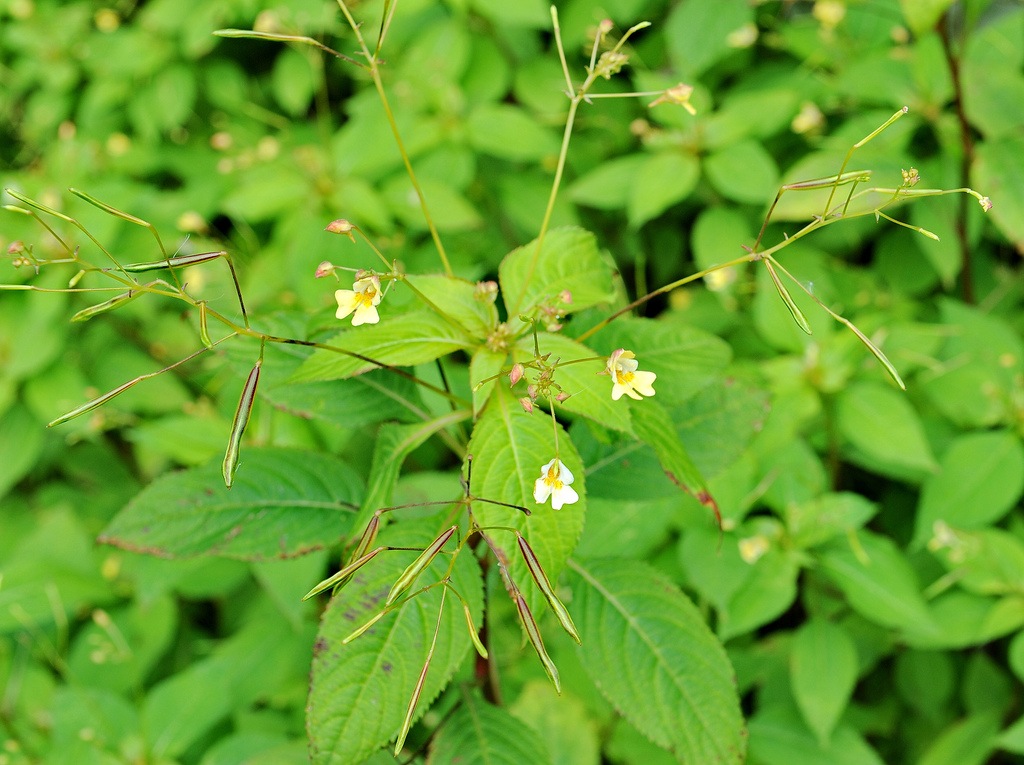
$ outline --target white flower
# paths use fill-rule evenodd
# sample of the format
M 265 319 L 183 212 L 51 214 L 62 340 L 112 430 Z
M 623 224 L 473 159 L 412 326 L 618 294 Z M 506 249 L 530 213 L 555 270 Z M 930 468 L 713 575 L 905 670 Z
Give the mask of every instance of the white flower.
M 339 305 L 335 316 L 339 319 L 344 319 L 353 313 L 352 322 L 353 326 L 358 326 L 364 324 L 374 324 L 379 322 L 379 316 L 376 306 L 381 302 L 381 290 L 379 278 L 374 274 L 357 279 L 354 284 L 352 290 L 337 290 L 334 295 Z
M 640 400 L 645 396 L 651 396 L 655 395 L 653 384 L 657 377 L 655 373 L 637 370 L 638 364 L 632 351 L 619 349 L 612 353 L 608 360 L 606 371 L 611 375 L 613 383 L 612 394 L 612 400 L 618 400 L 624 393 L 636 400 Z
M 573 504 L 579 500 L 579 495 L 570 485 L 575 481 L 572 472 L 556 457 L 541 468 L 541 477 L 535 481 L 534 498 L 537 503 L 542 504 L 550 497 L 552 502 L 552 509 L 559 510 L 566 504 Z

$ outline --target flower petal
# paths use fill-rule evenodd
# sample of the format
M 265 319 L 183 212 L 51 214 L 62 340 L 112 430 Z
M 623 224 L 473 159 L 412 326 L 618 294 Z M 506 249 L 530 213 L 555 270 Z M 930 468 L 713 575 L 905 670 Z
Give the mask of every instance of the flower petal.
M 579 495 L 571 486 L 565 485 L 560 489 L 554 492 L 552 496 L 552 509 L 559 510 L 566 504 L 575 504 L 579 499 Z

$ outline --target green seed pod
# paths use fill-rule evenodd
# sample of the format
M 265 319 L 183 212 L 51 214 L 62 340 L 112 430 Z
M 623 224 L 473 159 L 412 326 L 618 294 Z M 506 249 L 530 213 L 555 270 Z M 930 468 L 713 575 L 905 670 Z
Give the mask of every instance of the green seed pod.
M 251 414 L 262 363 L 262 358 L 256 362 L 245 383 L 233 421 L 223 464 L 223 477 L 227 488 L 231 489 L 234 474 L 238 466 L 240 443 Z
M 210 261 L 226 255 L 226 251 L 217 251 L 215 252 L 199 253 L 168 258 L 162 260 L 124 265 L 121 270 L 130 273 L 139 273 L 163 269 L 189 266 Z
M 458 526 L 452 526 L 437 537 L 416 559 L 413 563 L 408 566 L 392 587 L 385 601 L 385 606 L 390 606 L 406 591 L 410 588 L 418 577 L 427 567 L 457 530 Z
M 113 310 L 139 297 L 143 292 L 136 290 L 130 290 L 101 303 L 83 309 L 72 316 L 71 322 L 79 322 L 86 321 L 96 316 Z
M 517 539 L 521 553 L 534 580 L 546 599 L 550 608 L 557 618 L 563 628 L 577 643 L 581 645 L 581 640 L 577 630 L 567 610 L 557 596 L 534 552 L 523 536 L 517 533 Z
M 464 602 L 462 604 L 471 640 L 477 652 L 482 659 L 487 660 L 489 655 L 487 650 L 481 641 L 471 613 L 468 603 Z
M 205 301 L 200 301 L 199 306 L 200 311 L 199 318 L 199 326 L 200 338 L 204 346 L 210 349 L 214 347 L 208 331 L 207 316 L 207 305 Z
M 528 637 L 539 657 L 546 672 L 554 684 L 556 692 L 560 694 L 560 683 L 558 671 L 556 666 L 546 651 L 539 629 L 522 593 L 517 590 L 514 597 L 520 619 L 526 631 Z
M 304 601 L 330 588 L 344 585 L 347 581 L 356 571 L 375 557 L 379 553 L 388 548 L 380 547 L 354 560 L 330 577 L 322 581 L 309 591 L 302 599 Z

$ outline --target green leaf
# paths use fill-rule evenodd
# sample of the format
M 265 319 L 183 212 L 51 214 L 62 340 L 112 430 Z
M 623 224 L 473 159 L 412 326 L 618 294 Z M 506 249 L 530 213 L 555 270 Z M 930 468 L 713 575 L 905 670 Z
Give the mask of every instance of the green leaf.
M 527 682 L 510 708 L 512 714 L 530 726 L 545 744 L 549 754 L 549 761 L 558 765 L 597 765 L 600 761 L 600 744 L 596 722 L 582 700 L 565 692 L 559 695 L 549 682 L 534 680 Z
M 653 449 L 667 476 L 672 482 L 695 497 L 703 504 L 710 502 L 706 481 L 694 464 L 680 438 L 673 421 L 665 410 L 653 401 L 643 401 L 631 408 L 633 426 L 638 438 Z
M 795 700 L 809 726 L 814 732 L 823 748 L 828 746 L 833 731 L 849 701 L 856 683 L 858 667 L 857 648 L 844 629 L 821 618 L 813 618 L 802 626 L 795 634 L 790 654 L 791 683 Z
M 730 345 L 717 337 L 680 321 L 633 318 L 621 318 L 612 323 L 591 341 L 591 345 L 607 351 L 607 355 L 619 347 L 631 350 L 636 354 L 640 369 L 653 371 L 659 376 L 655 384 L 659 401 L 667 405 L 685 401 L 720 377 L 732 356 Z
M 996 745 L 996 737 L 1000 729 L 999 714 L 984 713 L 970 716 L 948 726 L 927 749 L 918 761 L 918 765 L 982 765 L 987 762 Z
M 605 559 L 572 564 L 573 604 L 583 641 L 579 654 L 585 669 L 609 700 L 636 727 L 658 745 L 670 751 L 681 762 L 708 763 L 743 763 L 746 742 L 733 671 L 722 647 L 691 602 L 665 578 L 643 563 L 618 559 Z
M 998 598 L 981 596 L 954 588 L 930 601 L 931 625 L 916 624 L 904 629 L 903 636 L 907 643 L 915 648 L 948 650 L 985 644 L 1020 629 L 1024 624 L 1024 598 L 1018 595 L 1011 595 Z
M 385 424 L 381 427 L 374 445 L 373 459 L 367 482 L 367 490 L 354 526 L 361 529 L 376 510 L 390 503 L 392 494 L 399 477 L 404 461 L 409 454 L 438 432 L 469 418 L 469 411 L 456 410 L 429 421 L 407 425 Z
M 999 520 L 1015 505 L 1024 489 L 1024 450 L 1018 437 L 1009 431 L 993 431 L 961 435 L 953 441 L 941 459 L 938 472 L 928 477 L 924 483 L 917 515 L 915 541 L 922 544 L 934 533 L 934 523 L 941 521 L 957 529 L 978 529 Z
M 813 734 L 806 727 L 795 711 L 791 711 L 783 706 L 775 705 L 759 711 L 750 721 L 750 747 L 751 761 L 769 765 L 883 765 L 883 761 L 855 729 L 846 724 L 838 726 L 828 747 L 823 749 Z
M 882 473 L 890 474 L 894 468 L 918 472 L 933 472 L 937 466 L 926 438 L 919 417 L 904 395 L 881 383 L 855 382 L 837 395 L 837 423 L 840 433 Z
M 675 151 L 665 151 L 648 157 L 637 167 L 630 186 L 627 202 L 627 216 L 631 227 L 637 228 L 661 214 L 670 207 L 686 198 L 695 188 L 700 175 L 700 164 L 692 154 Z
M 599 374 L 606 367 L 606 359 L 591 349 L 563 335 L 541 332 L 537 334 L 540 355 L 551 354 L 547 363 L 561 362 L 554 373 L 554 380 L 570 398 L 558 405 L 556 409 L 585 417 L 609 428 L 628 433 L 632 432 L 629 402 L 625 400 L 612 401 L 610 378 Z M 520 338 L 513 351 L 513 361 L 527 363 L 534 358 L 534 339 L 531 333 Z M 536 372 L 527 369 L 524 379 L 531 383 Z M 578 359 L 593 359 L 585 363 L 567 363 Z M 526 388 L 522 382 L 516 391 L 521 393 Z
M 518 529 L 533 549 L 550 581 L 555 583 L 581 534 L 587 505 L 584 466 L 568 434 L 558 425 L 559 457 L 574 475 L 575 482 L 572 486 L 580 496 L 579 501 L 555 511 L 548 502 L 539 506 L 533 499 L 534 483 L 541 475 L 541 468 L 555 456 L 555 435 L 550 417 L 540 412 L 526 414 L 510 394 L 499 389 L 475 426 L 467 452 L 473 455 L 472 490 L 474 496 L 527 507 L 533 514 L 528 517 L 520 511 L 483 502 L 473 503 L 474 517 L 481 526 L 503 526 Z M 535 611 L 544 601 L 518 551 L 514 533 L 504 530 L 494 530 L 487 533 L 497 547 L 505 552 L 510 562 L 509 571 L 514 581 L 526 595 L 530 608 Z
M 480 152 L 515 162 L 537 161 L 558 153 L 559 145 L 555 135 L 547 129 L 537 120 L 518 107 L 507 104 L 488 104 L 480 104 L 469 114 L 465 124 L 466 133 L 471 146 Z
M 275 60 L 271 77 L 271 87 L 274 97 L 287 113 L 293 117 L 298 117 L 308 109 L 317 85 L 310 60 L 296 49 L 287 46 L 279 52 Z
M 461 325 L 473 337 L 483 340 L 496 328 L 499 319 L 497 309 L 493 301 L 476 292 L 476 284 L 467 280 L 440 275 L 409 275 L 406 280 L 408 284 Z
M 813 547 L 840 535 L 854 531 L 864 526 L 878 511 L 876 506 L 858 494 L 846 492 L 824 494 L 805 502 L 787 504 L 785 514 L 788 531 L 793 545 L 799 548 Z
M 915 574 L 905 556 L 890 539 L 867 531 L 861 531 L 847 540 L 837 541 L 825 549 L 820 558 L 821 568 L 843 592 L 853 609 L 870 621 L 889 627 L 911 627 L 924 632 L 934 629 L 934 624 L 921 594 Z
M 474 353 L 470 362 L 470 384 L 472 388 L 474 416 L 478 416 L 494 391 L 496 385 L 501 384 L 503 379 L 507 384 L 508 376 L 497 377 L 505 365 L 509 353 L 494 351 L 484 346 Z
M 477 693 L 463 693 L 463 702 L 431 742 L 430 765 L 517 765 L 552 762 L 544 743 L 533 729 L 502 708 L 484 702 Z
M 780 186 L 779 171 L 775 161 L 761 143 L 753 140 L 744 140 L 711 153 L 706 160 L 703 167 L 712 186 L 725 197 L 736 202 L 754 204 L 764 204 L 773 199 Z
M 1024 138 L 1018 134 L 991 141 L 982 142 L 976 148 L 976 157 L 971 179 L 984 194 L 992 199 L 994 206 L 988 214 L 1005 237 L 1018 246 L 1024 241 L 1024 170 L 1016 160 L 1024 150 Z
M 316 765 L 357 765 L 398 734 L 438 621 L 441 591 L 435 586 L 384 617 L 363 634 L 346 645 L 341 642 L 378 613 L 391 586 L 418 554 L 414 551 L 397 551 L 379 555 L 330 601 L 323 615 L 314 651 L 307 715 L 311 761 Z M 447 597 L 434 654 L 414 717 L 419 718 L 449 681 L 471 648 L 464 612 L 456 598 Z M 451 582 L 468 602 L 477 625 L 482 611 L 481 576 L 473 557 L 465 549 L 456 560 Z M 414 525 L 405 521 L 381 531 L 381 544 L 406 547 L 428 545 L 438 530 L 429 522 Z M 424 586 L 443 577 L 450 559 L 439 555 L 421 577 Z
M 723 641 L 750 632 L 780 616 L 793 604 L 797 596 L 797 579 L 800 569 L 792 553 L 773 547 L 753 564 L 751 573 L 733 593 L 726 608 L 719 612 L 718 634 Z
M 362 492 L 362 480 L 342 461 L 324 454 L 276 448 L 247 448 L 232 489 L 224 488 L 218 460 L 201 467 L 161 476 L 141 492 L 108 524 L 99 541 L 129 550 L 170 557 L 208 555 L 254 560 L 294 556 L 335 543 L 346 536 Z
M 604 210 L 623 209 L 634 193 L 633 180 L 639 170 L 648 160 L 647 154 L 640 153 L 609 159 L 584 174 L 568 187 L 568 196 L 574 203 Z
M 1024 542 L 1015 535 L 997 528 L 987 528 L 972 532 L 957 532 L 951 543 L 945 544 L 934 552 L 942 560 L 948 570 L 956 576 L 958 585 L 966 590 L 983 595 L 1013 594 L 1024 591 Z
M 900 8 L 909 27 L 916 36 L 922 36 L 933 30 L 944 12 L 953 4 L 954 0 L 900 0 Z
M 420 187 L 425 198 L 435 226 L 450 232 L 479 228 L 484 220 L 469 200 L 458 191 L 444 182 L 430 178 L 420 178 Z M 396 177 L 385 185 L 383 193 L 396 217 L 412 230 L 427 231 L 428 227 L 424 218 L 419 198 L 408 176 L 403 174 Z
M 670 59 L 682 76 L 693 78 L 732 52 L 728 36 L 753 21 L 753 10 L 745 0 L 720 0 L 714 3 L 686 2 L 676 6 L 662 28 Z
M 469 338 L 445 319 L 430 311 L 417 311 L 382 320 L 379 324 L 355 327 L 334 337 L 327 344 L 365 358 L 360 358 L 340 352 L 317 349 L 293 376 L 292 382 L 320 381 L 350 377 L 375 369 L 380 365 L 363 360 L 369 358 L 386 365 L 397 366 L 411 366 L 433 360 L 454 351 L 468 349 L 471 345 Z
M 0 416 L 0 432 L 3 436 L 0 440 L 0 498 L 7 494 L 9 490 L 30 471 L 42 451 L 46 432 L 42 423 L 33 418 L 25 407 L 16 405 Z
M 594 234 L 579 228 L 565 227 L 549 231 L 538 254 L 536 240 L 514 250 L 503 259 L 499 271 L 503 298 L 509 315 L 515 323 L 519 313 L 528 314 L 546 301 L 557 301 L 562 291 L 571 291 L 572 302 L 568 304 L 558 303 L 563 313 L 568 314 L 602 303 L 609 303 L 615 296 L 612 279 L 613 272 L 608 260 L 599 252 Z

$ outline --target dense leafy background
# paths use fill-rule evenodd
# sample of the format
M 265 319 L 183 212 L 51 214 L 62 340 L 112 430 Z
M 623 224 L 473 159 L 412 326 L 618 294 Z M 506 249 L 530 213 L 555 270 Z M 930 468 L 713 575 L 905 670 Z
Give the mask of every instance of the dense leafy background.
M 902 394 L 851 334 L 803 301 L 815 335 L 802 335 L 763 270 L 741 271 L 678 291 L 645 307 L 646 322 L 625 322 L 589 341 L 602 353 L 638 339 L 682 354 L 650 354 L 664 387 L 657 398 L 722 508 L 721 537 L 703 508 L 664 478 L 657 453 L 600 426 L 582 409 L 568 426 L 586 471 L 586 521 L 566 515 L 580 544 L 561 581 L 581 628 L 665 640 L 670 661 L 653 665 L 666 699 L 688 692 L 679 669 L 691 660 L 725 666 L 711 632 L 679 633 L 693 600 L 724 645 L 742 695 L 749 761 L 761 765 L 1010 762 L 1024 753 L 1024 549 L 1024 297 L 1018 256 L 1024 249 L 1024 7 L 1016 0 L 917 1 L 573 0 L 558 3 L 570 62 L 581 71 L 589 28 L 606 16 L 620 29 L 651 19 L 631 47 L 632 65 L 606 92 L 694 84 L 697 116 L 638 100 L 598 100 L 582 110 L 554 223 L 590 229 L 621 277 L 595 291 L 634 294 L 742 254 L 780 183 L 834 173 L 849 147 L 905 104 L 911 113 L 853 158 L 889 187 L 913 164 L 928 187 L 974 186 L 996 203 L 988 218 L 969 197 L 929 199 L 894 211 L 941 241 L 869 219 L 831 227 L 782 251 L 784 265 L 881 345 L 908 383 Z M 452 456 L 409 418 L 410 407 L 440 417 L 444 403 L 380 372 L 342 381 L 353 369 L 307 375 L 321 361 L 298 350 L 270 352 L 256 412 L 238 475 L 284 467 L 330 521 L 306 524 L 282 547 L 275 526 L 235 536 L 254 507 L 270 501 L 279 521 L 290 513 L 258 481 L 183 507 L 172 500 L 217 472 L 239 391 L 259 348 L 241 341 L 219 356 L 149 381 L 96 412 L 51 431 L 44 424 L 99 393 L 184 356 L 197 348 L 196 317 L 154 300 L 140 300 L 103 319 L 68 325 L 83 296 L 4 291 L 0 296 L 0 749 L 6 762 L 298 763 L 308 761 L 304 715 L 320 607 L 298 599 L 337 562 L 340 542 L 369 506 L 458 496 Z M 355 71 L 310 49 L 212 37 L 215 28 L 252 26 L 317 37 L 350 54 L 353 40 L 334 3 L 248 0 L 120 2 L 0 1 L 0 183 L 74 215 L 125 261 L 154 258 L 152 236 L 66 194 L 72 186 L 152 221 L 169 243 L 234 252 L 251 312 L 268 331 L 326 340 L 338 333 L 329 288 L 311 276 L 322 259 L 362 266 L 369 250 L 322 232 L 339 215 L 357 221 L 411 272 L 436 273 L 438 264 L 375 94 Z M 388 44 L 385 84 L 458 276 L 497 279 L 501 258 L 537 235 L 567 103 L 543 1 L 402 0 Z M 612 664 L 626 643 L 575 646 L 542 620 L 564 689 L 556 701 L 507 604 L 495 600 L 491 635 L 505 706 L 492 707 L 470 689 L 464 632 L 444 645 L 449 686 L 410 737 L 434 763 L 471 751 L 519 762 L 618 763 L 709 762 L 700 741 L 631 714 L 637 688 L 595 687 L 586 666 Z M 191 292 L 232 312 L 229 273 L 216 263 L 186 272 Z M 765 239 L 773 243 L 821 208 L 813 195 L 787 194 Z M 51 258 L 61 253 L 28 217 L 3 213 L 0 246 L 23 240 Z M 3 262 L 0 281 L 63 287 L 72 274 L 50 267 L 37 277 Z M 216 555 L 191 556 L 198 533 L 225 535 Z M 624 611 L 603 610 L 597 584 L 620 593 Z M 692 728 L 736 725 L 732 716 L 706 721 L 697 698 Z M 355 11 L 373 29 L 382 2 L 364 2 Z M 144 522 L 150 512 L 170 518 L 155 539 Z M 493 410 L 481 440 L 504 427 Z M 664 602 L 635 593 L 646 582 Z

